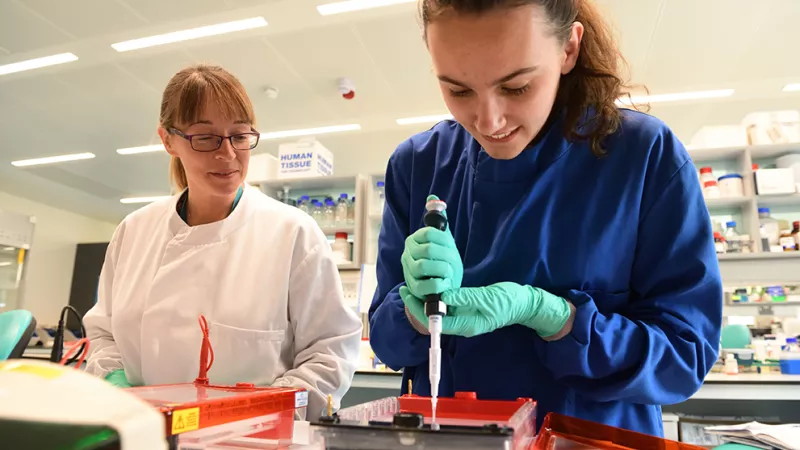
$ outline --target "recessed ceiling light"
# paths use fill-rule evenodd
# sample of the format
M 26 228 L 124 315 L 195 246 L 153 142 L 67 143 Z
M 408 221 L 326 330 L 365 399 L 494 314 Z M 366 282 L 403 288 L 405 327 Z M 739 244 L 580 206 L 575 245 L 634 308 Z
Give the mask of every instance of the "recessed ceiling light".
M 436 115 L 413 117 L 397 119 L 396 122 L 399 125 L 405 125 L 426 123 L 430 123 L 439 122 L 445 120 L 449 120 L 453 119 L 452 115 L 446 114 Z
M 121 155 L 128 155 L 144 153 L 156 152 L 165 151 L 164 145 L 160 144 L 155 145 L 151 145 L 136 147 L 117 149 L 116 152 Z
M 617 104 L 629 106 L 634 105 L 650 103 L 659 103 L 680 101 L 697 100 L 720 98 L 729 97 L 733 95 L 735 91 L 732 89 L 725 89 L 721 90 L 700 91 L 679 93 L 661 94 L 645 96 L 633 96 L 630 98 L 622 97 L 617 100 Z
M 165 199 L 171 196 L 151 196 L 149 197 L 137 197 L 123 198 L 119 201 L 124 204 L 150 203 Z
M 786 92 L 800 92 L 800 83 L 796 84 L 789 84 L 784 87 L 783 91 Z
M 54 55 L 28 60 L 8 64 L 0 66 L 0 75 L 4 75 L 19 72 L 56 65 L 71 62 L 78 60 L 77 56 L 71 53 L 63 53 Z
M 345 125 L 339 125 L 304 129 L 288 130 L 272 132 L 267 132 L 260 135 L 261 139 L 275 139 L 323 134 L 351 131 L 357 131 L 361 129 L 360 124 L 349 124 Z
M 322 15 L 330 15 L 367 9 L 392 5 L 415 2 L 417 0 L 351 0 L 349 1 L 343 1 L 325 4 L 317 6 L 318 12 Z
M 112 47 L 119 52 L 123 52 L 200 38 L 252 29 L 267 26 L 267 22 L 262 16 L 248 19 L 206 26 L 136 39 L 112 44 Z
M 79 154 L 73 154 L 48 157 L 24 160 L 14 161 L 11 164 L 17 167 L 21 167 L 38 165 L 60 163 L 81 160 L 91 159 L 95 158 L 95 155 L 91 153 L 81 153 Z

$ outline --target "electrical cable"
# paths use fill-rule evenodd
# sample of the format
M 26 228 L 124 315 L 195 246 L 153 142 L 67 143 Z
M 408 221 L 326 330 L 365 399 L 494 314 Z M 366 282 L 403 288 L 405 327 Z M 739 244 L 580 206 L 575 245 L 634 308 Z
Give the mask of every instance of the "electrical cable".
M 88 353 L 88 349 L 90 344 L 88 338 L 81 338 L 72 345 L 67 351 L 64 356 L 59 363 L 61 365 L 66 365 L 68 362 L 68 360 L 74 351 L 80 347 L 80 351 L 74 356 L 80 356 L 78 363 L 75 367 L 80 367 Z
M 88 338 L 86 332 L 82 318 L 80 314 L 74 307 L 67 305 L 62 309 L 56 331 L 54 337 L 53 347 L 51 351 L 50 361 L 54 363 L 58 363 L 62 360 L 62 356 L 64 351 L 64 331 L 67 318 L 67 314 L 71 312 L 79 322 L 81 333 L 80 339 Z M 73 356 L 66 364 L 70 365 L 74 363 L 79 359 L 83 360 L 86 356 L 88 348 L 88 339 L 83 341 L 79 352 Z

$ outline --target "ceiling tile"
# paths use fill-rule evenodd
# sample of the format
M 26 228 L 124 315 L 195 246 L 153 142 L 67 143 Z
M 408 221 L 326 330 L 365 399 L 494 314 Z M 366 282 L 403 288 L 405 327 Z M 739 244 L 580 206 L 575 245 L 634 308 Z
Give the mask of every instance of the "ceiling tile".
M 116 0 L 124 3 L 137 12 L 144 18 L 153 24 L 159 24 L 208 15 L 225 11 L 227 9 L 225 4 L 219 0 Z
M 289 33 L 270 37 L 269 42 L 294 71 L 308 83 L 312 89 L 343 117 L 349 117 L 378 113 L 392 108 L 399 98 L 388 83 L 363 46 L 360 38 L 348 25 L 339 25 L 318 29 L 311 29 L 298 33 Z M 338 92 L 337 78 L 346 77 L 351 79 L 355 85 L 355 100 L 345 101 Z
M 135 28 L 146 23 L 139 17 L 114 0 L 24 0 L 26 6 L 34 10 L 62 29 L 79 38 L 89 38 Z
M 26 52 L 61 44 L 72 39 L 72 38 L 23 7 L 15 0 L 2 0 L 0 4 L 0 46 L 12 53 Z
M 669 92 L 691 89 L 724 88 L 725 84 L 738 78 L 736 70 L 743 52 L 758 30 L 761 23 L 761 15 L 767 10 L 755 8 L 750 0 L 707 0 L 700 2 L 692 0 L 669 0 L 666 5 L 653 42 L 647 64 L 647 72 L 641 79 L 654 93 Z
M 760 18 L 758 31 L 749 41 L 742 56 L 738 62 L 736 73 L 741 80 L 759 80 L 771 78 L 796 77 L 800 83 L 800 58 L 797 58 L 797 44 L 800 40 L 800 27 L 797 26 L 800 15 L 800 2 L 793 0 L 777 0 L 770 2 L 764 2 L 764 6 L 753 13 Z
M 124 61 L 119 63 L 122 68 L 130 74 L 148 84 L 158 92 L 162 92 L 171 78 L 179 71 L 197 62 L 192 57 L 182 50 L 174 50 L 165 53 L 161 53 Z
M 665 0 L 643 0 L 631 1 L 601 0 L 597 2 L 611 27 L 630 72 L 628 76 L 634 79 L 643 75 L 646 69 L 647 57 Z

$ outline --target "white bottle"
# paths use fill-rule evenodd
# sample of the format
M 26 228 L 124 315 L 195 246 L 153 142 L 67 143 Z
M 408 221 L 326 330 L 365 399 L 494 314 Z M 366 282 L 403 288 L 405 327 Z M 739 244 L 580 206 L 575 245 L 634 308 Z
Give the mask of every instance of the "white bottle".
M 336 205 L 335 212 L 335 226 L 343 226 L 347 225 L 348 219 L 348 210 L 349 210 L 347 197 L 347 193 L 341 193 Z
M 348 234 L 343 232 L 337 232 L 335 235 L 335 239 L 331 246 L 336 264 L 351 263 L 350 246 L 348 239 Z
M 738 363 L 733 353 L 728 353 L 725 360 L 724 367 L 724 373 L 730 375 L 734 375 L 738 374 Z

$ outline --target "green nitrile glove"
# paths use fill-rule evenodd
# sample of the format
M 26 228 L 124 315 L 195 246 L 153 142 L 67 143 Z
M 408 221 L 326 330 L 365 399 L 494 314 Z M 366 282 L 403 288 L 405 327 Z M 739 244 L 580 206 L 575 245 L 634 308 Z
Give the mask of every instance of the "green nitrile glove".
M 106 381 L 115 386 L 121 388 L 128 388 L 133 387 L 128 381 L 126 377 L 124 369 L 119 369 L 111 372 L 106 375 L 105 380 Z
M 430 294 L 440 294 L 447 290 L 460 288 L 463 276 L 463 266 L 460 255 L 448 225 L 447 230 L 443 231 L 430 227 L 424 227 L 418 230 L 406 239 L 404 251 L 401 258 L 405 282 L 411 294 L 419 299 L 423 299 Z M 438 199 L 435 195 L 430 195 L 427 200 Z
M 538 288 L 510 282 L 503 282 L 484 287 L 455 289 L 442 293 L 441 300 L 449 306 L 447 315 L 442 319 L 442 333 L 470 337 L 490 332 L 503 327 L 518 324 L 534 329 L 541 337 L 549 337 L 559 332 L 570 317 L 571 311 L 566 300 Z

